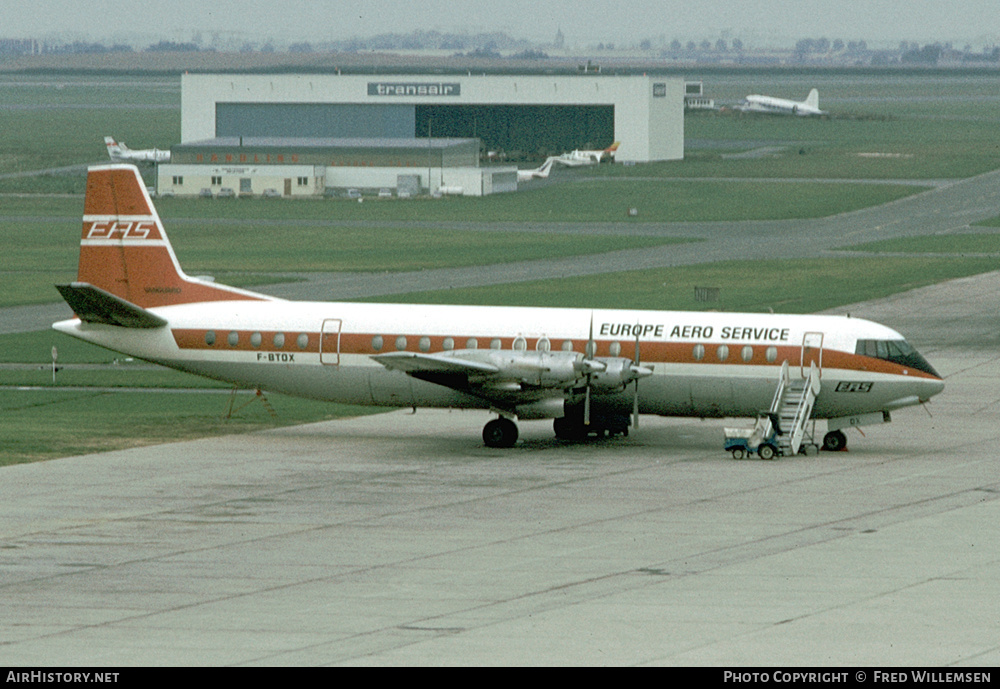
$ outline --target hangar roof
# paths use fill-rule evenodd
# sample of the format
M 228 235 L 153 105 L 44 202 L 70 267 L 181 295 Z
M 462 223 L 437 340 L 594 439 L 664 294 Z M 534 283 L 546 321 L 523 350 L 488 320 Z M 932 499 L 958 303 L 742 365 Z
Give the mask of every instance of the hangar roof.
M 219 137 L 215 138 L 175 145 L 171 150 L 181 152 L 197 149 L 245 147 L 243 148 L 286 148 L 317 149 L 321 148 L 340 149 L 373 148 L 406 149 L 416 148 L 421 149 L 434 148 L 441 149 L 477 143 L 478 139 L 464 138 L 318 138 L 296 137 Z
M 444 166 L 478 166 L 479 140 L 470 138 L 313 138 L 262 137 L 220 137 L 175 145 L 171 149 L 171 162 L 181 164 L 216 163 L 297 164 L 330 165 L 395 166 L 426 165 L 429 151 Z

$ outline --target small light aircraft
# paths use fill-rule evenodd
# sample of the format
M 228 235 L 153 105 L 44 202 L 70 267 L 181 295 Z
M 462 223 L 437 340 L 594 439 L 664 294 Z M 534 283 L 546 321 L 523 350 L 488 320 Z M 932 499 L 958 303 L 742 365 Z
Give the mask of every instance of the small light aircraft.
M 828 114 L 818 108 L 818 89 L 813 88 L 805 100 L 801 102 L 761 95 L 749 95 L 740 103 L 735 108 L 745 112 L 751 112 L 805 116 L 818 116 Z
M 591 165 L 600 163 L 605 156 L 613 157 L 620 146 L 620 142 L 616 141 L 606 149 L 598 150 L 574 150 L 556 157 L 555 161 L 567 166 L 578 166 Z
M 828 419 L 827 450 L 844 447 L 843 427 L 887 422 L 892 410 L 923 403 L 943 389 L 944 383 L 932 366 L 896 331 L 863 319 L 836 316 L 656 311 L 615 309 L 502 307 L 287 301 L 187 276 L 182 270 L 137 169 L 131 165 L 105 165 L 89 169 L 84 207 L 77 282 L 57 286 L 76 316 L 52 325 L 56 330 L 88 342 L 158 364 L 247 387 L 331 401 L 380 406 L 490 409 L 499 416 L 484 427 L 483 440 L 490 447 L 511 447 L 519 437 L 515 420 L 550 419 L 559 438 L 580 439 L 594 434 L 627 433 L 643 414 L 702 417 L 755 416 L 775 399 L 775 390 L 788 382 L 808 380 L 816 394 L 807 420 Z
M 535 169 L 527 170 L 517 170 L 517 182 L 526 182 L 534 179 L 547 178 L 556 159 L 556 156 L 550 156 L 541 166 Z
M 111 162 L 140 162 L 161 163 L 170 162 L 170 150 L 165 150 L 154 149 L 133 150 L 129 148 L 122 142 L 118 142 L 112 137 L 106 136 L 104 139 Z

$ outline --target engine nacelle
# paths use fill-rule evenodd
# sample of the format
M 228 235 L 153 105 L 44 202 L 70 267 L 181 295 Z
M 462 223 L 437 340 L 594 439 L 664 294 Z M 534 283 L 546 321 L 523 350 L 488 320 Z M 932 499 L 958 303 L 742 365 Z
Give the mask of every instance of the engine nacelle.
M 621 391 L 626 385 L 642 375 L 630 359 L 618 357 L 597 357 L 593 360 L 605 365 L 604 370 L 592 373 L 590 377 L 590 385 L 593 392 L 599 394 L 607 394 Z
M 582 377 L 575 364 L 583 356 L 574 352 L 527 351 L 505 350 L 479 350 L 469 353 L 463 353 L 463 358 L 474 359 L 490 363 L 500 369 L 499 377 L 538 387 L 565 387 L 573 384 Z

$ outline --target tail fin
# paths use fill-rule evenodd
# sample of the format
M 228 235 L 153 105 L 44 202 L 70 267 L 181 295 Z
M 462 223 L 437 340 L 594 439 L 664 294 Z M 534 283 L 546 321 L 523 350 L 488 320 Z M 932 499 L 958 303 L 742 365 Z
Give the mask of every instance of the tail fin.
M 122 145 L 118 144 L 113 137 L 106 136 L 104 139 L 108 154 L 110 158 L 113 162 L 118 162 L 122 160 Z
M 818 110 L 819 109 L 818 102 L 819 97 L 818 90 L 819 89 L 813 88 L 809 93 L 805 101 L 805 105 Z
M 620 145 L 620 142 L 616 140 L 613 144 L 606 149 L 605 150 L 606 153 L 611 153 L 616 152 Z
M 222 285 L 210 284 L 189 277 L 181 270 L 162 224 L 136 167 L 131 165 L 115 164 L 89 168 L 88 175 L 77 282 L 91 285 L 142 308 L 208 301 L 251 300 L 268 300 L 266 296 Z

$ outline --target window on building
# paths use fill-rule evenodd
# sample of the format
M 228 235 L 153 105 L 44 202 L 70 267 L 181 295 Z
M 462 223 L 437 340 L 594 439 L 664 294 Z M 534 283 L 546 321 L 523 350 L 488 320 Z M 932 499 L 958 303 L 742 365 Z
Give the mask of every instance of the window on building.
M 222 177 L 220 176 L 212 176 L 211 179 L 211 185 L 214 186 L 221 186 L 222 184 Z
M 182 186 L 183 184 L 183 180 L 184 180 L 183 176 L 173 176 L 172 179 L 172 184 L 175 186 Z

